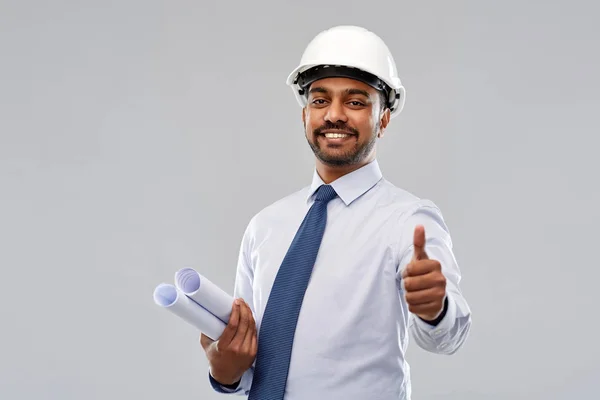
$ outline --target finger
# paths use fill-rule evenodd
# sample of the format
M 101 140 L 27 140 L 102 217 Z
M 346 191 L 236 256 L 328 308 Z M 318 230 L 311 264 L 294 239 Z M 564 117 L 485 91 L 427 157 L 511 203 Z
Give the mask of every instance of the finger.
M 429 280 L 426 274 L 421 276 L 413 276 L 407 277 L 403 279 L 404 289 L 407 292 L 413 292 L 431 288 L 436 285 L 432 283 L 430 279 Z
M 250 309 L 243 301 L 240 305 L 240 312 L 239 323 L 237 331 L 231 343 L 231 345 L 235 347 L 239 347 L 243 344 L 249 325 L 249 319 Z
M 435 271 L 424 275 L 408 277 L 402 280 L 404 292 L 407 293 L 416 292 L 420 291 L 433 288 L 438 288 L 445 293 L 447 282 L 445 277 L 440 271 Z
M 246 334 L 246 339 L 250 340 L 252 336 L 256 330 L 256 325 L 253 313 L 251 308 L 248 306 L 249 315 L 248 330 Z
M 436 260 L 431 260 L 428 259 L 424 260 L 413 261 L 407 264 L 402 274 L 403 278 L 420 276 L 423 275 L 438 271 L 441 271 L 441 264 Z
M 438 286 L 431 288 L 416 291 L 408 292 L 405 295 L 406 302 L 410 305 L 414 306 L 425 305 L 434 302 L 440 302 L 443 300 L 445 293 L 445 289 L 441 287 Z
M 255 329 L 254 328 L 254 333 L 252 336 L 252 341 L 251 350 L 250 354 L 251 354 L 254 356 L 256 356 L 258 348 L 257 330 Z
M 239 323 L 240 311 L 240 307 L 237 300 L 233 305 L 232 310 L 228 323 L 219 339 L 217 343 L 217 349 L 221 350 L 229 345 L 233 339 L 237 331 Z
M 414 236 L 413 241 L 414 249 L 413 260 L 423 260 L 428 258 L 425 248 L 426 239 L 424 226 L 420 225 L 417 225 L 414 231 Z
M 252 314 L 251 310 L 249 308 L 250 314 L 249 326 L 246 333 L 242 347 L 243 351 L 247 354 L 251 353 L 252 352 L 253 340 L 254 336 L 255 338 L 256 328 L 255 323 Z
M 442 304 L 438 301 L 434 301 L 425 304 L 415 305 L 409 305 L 409 311 L 414 314 L 420 315 L 429 314 L 433 314 L 439 312 L 439 311 L 442 306 Z

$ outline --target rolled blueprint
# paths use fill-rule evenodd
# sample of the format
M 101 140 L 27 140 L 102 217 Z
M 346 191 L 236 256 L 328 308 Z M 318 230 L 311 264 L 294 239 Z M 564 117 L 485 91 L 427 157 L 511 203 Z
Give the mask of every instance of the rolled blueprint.
M 175 273 L 175 285 L 179 290 L 192 299 L 226 324 L 229 320 L 234 300 L 232 296 L 228 294 L 215 284 L 200 274 L 195 270 L 191 268 L 183 268 Z
M 207 336 L 213 340 L 218 340 L 227 325 L 201 306 L 190 299 L 173 285 L 162 283 L 157 286 L 154 292 L 154 299 L 155 303 L 171 312 L 198 329 Z

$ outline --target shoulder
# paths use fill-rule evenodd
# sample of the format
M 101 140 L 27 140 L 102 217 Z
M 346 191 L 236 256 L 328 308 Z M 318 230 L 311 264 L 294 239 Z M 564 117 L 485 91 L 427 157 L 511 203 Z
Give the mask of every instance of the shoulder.
M 428 244 L 439 244 L 449 249 L 453 247 L 449 229 L 446 223 L 440 207 L 432 200 L 425 198 L 421 198 L 410 192 L 394 185 L 388 181 L 381 181 L 381 187 L 384 198 L 393 205 L 395 212 L 395 217 L 391 222 L 395 227 L 400 252 L 404 252 L 408 250 L 412 247 L 414 230 L 417 225 L 422 225 L 425 229 Z
M 412 234 L 417 225 L 423 225 L 429 238 L 446 242 L 451 247 L 450 232 L 440 208 L 433 200 L 419 197 L 415 194 L 396 186 L 387 180 L 382 180 L 380 191 L 381 191 L 380 198 L 394 209 L 393 217 L 391 222 L 395 227 L 394 229 L 400 232 L 400 237 L 408 239 L 407 243 L 412 243 Z
M 441 211 L 437 205 L 431 200 L 426 198 L 422 198 L 411 192 L 395 185 L 384 178 L 379 182 L 378 189 L 378 202 L 381 202 L 394 208 L 398 217 L 402 218 L 406 218 L 418 213 L 426 213 L 441 214 Z
M 306 208 L 306 199 L 311 186 L 306 186 L 281 198 L 265 206 L 253 215 L 248 224 L 246 231 L 247 235 L 255 236 L 258 231 L 262 230 L 269 229 L 284 222 L 289 218 L 295 217 L 300 212 Z

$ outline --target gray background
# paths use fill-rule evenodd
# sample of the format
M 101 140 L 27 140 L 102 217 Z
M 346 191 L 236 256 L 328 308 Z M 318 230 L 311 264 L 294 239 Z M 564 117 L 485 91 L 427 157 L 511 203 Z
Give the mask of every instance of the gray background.
M 600 8 L 591 1 L 317 1 L 224 2 L 124 0 L 116 1 L 1 1 L 0 12 L 0 326 L 0 399 L 222 399 L 208 387 L 206 361 L 195 330 L 153 304 L 152 291 L 159 282 L 172 282 L 174 270 L 186 266 L 197 268 L 227 290 L 232 291 L 239 240 L 249 219 L 261 208 L 309 183 L 314 162 L 301 130 L 300 109 L 284 81 L 313 35 L 336 24 L 359 24 L 377 32 L 393 50 L 407 93 L 406 109 L 391 125 L 380 145 L 379 159 L 386 178 L 422 197 L 433 199 L 442 209 L 450 227 L 463 276 L 463 290 L 473 310 L 473 331 L 465 347 L 453 357 L 429 355 L 412 344 L 408 355 L 412 366 L 414 399 L 598 399 L 599 394 L 598 296 L 597 226 L 600 221 L 598 144 Z

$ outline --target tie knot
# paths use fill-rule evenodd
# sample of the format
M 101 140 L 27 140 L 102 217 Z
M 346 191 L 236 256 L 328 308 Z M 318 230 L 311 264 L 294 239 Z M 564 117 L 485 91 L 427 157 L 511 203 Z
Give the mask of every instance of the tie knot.
M 316 201 L 322 201 L 326 203 L 327 203 L 333 199 L 337 196 L 337 194 L 331 185 L 323 185 L 318 188 L 316 195 Z

